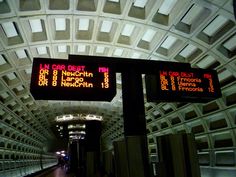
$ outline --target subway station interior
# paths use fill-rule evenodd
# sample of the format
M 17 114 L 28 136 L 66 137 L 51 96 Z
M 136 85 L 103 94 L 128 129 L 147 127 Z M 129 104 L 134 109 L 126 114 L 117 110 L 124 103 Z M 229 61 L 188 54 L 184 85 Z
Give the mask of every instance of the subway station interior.
M 56 176 L 65 176 L 94 177 L 97 167 L 103 165 L 103 169 L 111 176 L 124 177 L 126 170 L 129 177 L 152 177 L 156 176 L 165 177 L 165 174 L 160 174 L 166 163 L 172 163 L 179 153 L 173 144 L 173 158 L 160 163 L 161 152 L 157 145 L 160 137 L 167 135 L 191 135 L 194 145 L 195 155 L 188 157 L 198 164 L 195 175 L 188 171 L 186 177 L 236 177 L 236 46 L 235 1 L 231 0 L 12 0 L 0 0 L 0 177 L 46 176 L 52 174 Z M 146 97 L 145 74 L 141 75 L 143 97 L 138 105 L 135 101 L 124 104 L 124 98 L 122 92 L 124 85 L 121 73 L 116 72 L 116 96 L 110 101 L 42 100 L 35 99 L 30 90 L 31 76 L 35 74 L 32 65 L 34 58 L 63 59 L 68 60 L 70 55 L 79 56 L 95 56 L 112 58 L 122 61 L 131 60 L 162 61 L 188 63 L 193 68 L 211 69 L 217 72 L 222 96 L 204 103 L 194 102 L 169 102 L 161 101 L 149 102 Z M 135 121 L 140 111 L 140 103 L 143 107 L 145 122 L 145 133 L 126 133 L 124 125 L 124 109 L 130 109 L 129 114 L 133 118 L 128 121 L 130 127 L 140 126 L 140 122 Z M 69 159 L 69 166 L 63 168 L 58 166 L 60 157 Z M 177 172 L 173 172 L 172 177 L 178 177 Z M 192 164 L 191 160 L 185 164 Z M 140 157 L 144 160 L 139 163 Z M 171 169 L 176 169 L 174 164 Z

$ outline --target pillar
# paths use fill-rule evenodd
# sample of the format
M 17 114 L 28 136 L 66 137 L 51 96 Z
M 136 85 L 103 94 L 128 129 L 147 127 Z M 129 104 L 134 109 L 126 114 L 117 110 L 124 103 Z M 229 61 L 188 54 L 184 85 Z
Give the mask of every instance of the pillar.
M 126 148 L 127 158 L 129 177 L 149 177 L 149 172 L 148 151 L 146 131 L 146 123 L 144 106 L 144 102 L 142 82 L 142 75 L 133 69 L 131 67 L 129 70 L 122 73 L 122 84 L 123 106 L 124 130 Z

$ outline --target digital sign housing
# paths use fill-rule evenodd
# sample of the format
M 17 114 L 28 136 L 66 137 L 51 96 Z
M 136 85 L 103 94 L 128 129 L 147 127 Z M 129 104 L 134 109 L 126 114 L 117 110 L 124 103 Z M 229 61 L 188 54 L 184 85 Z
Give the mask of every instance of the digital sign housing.
M 116 80 L 115 73 L 110 65 L 108 64 L 91 63 L 87 61 L 78 59 L 78 60 L 47 59 L 43 58 L 35 58 L 33 62 L 31 81 L 30 90 L 35 99 L 48 100 L 73 100 L 96 101 L 111 101 L 116 93 Z
M 145 77 L 146 83 L 147 101 L 152 102 L 161 101 L 174 102 L 172 101 L 181 102 L 206 102 L 221 97 L 221 92 L 217 74 L 215 70 L 210 70 L 194 68 L 186 68 L 174 68 L 170 69 L 166 68 L 162 68 L 158 70 L 157 74 L 153 75 L 146 75 Z

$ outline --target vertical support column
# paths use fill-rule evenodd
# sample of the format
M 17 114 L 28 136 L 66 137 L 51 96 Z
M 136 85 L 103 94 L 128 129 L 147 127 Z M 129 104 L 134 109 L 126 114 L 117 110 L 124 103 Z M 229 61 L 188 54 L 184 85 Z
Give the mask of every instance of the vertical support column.
M 197 152 L 196 147 L 194 141 L 194 135 L 192 134 L 172 134 L 170 135 L 166 135 L 158 137 L 157 138 L 158 162 L 159 161 L 157 164 L 157 176 L 160 177 L 194 177 L 200 177 L 200 168 L 199 168 Z
M 99 168 L 100 164 L 100 145 L 101 127 L 101 123 L 102 122 L 98 121 L 93 120 L 95 121 L 87 121 L 86 126 L 86 133 L 85 137 L 86 143 L 86 177 L 90 177 L 94 176 L 96 172 Z
M 69 147 L 70 157 L 70 168 L 71 172 L 75 172 L 75 173 L 77 172 L 78 164 L 78 154 L 77 149 L 78 143 L 76 142 L 72 142 Z
M 130 70 L 122 73 L 122 84 L 123 106 L 124 129 L 127 157 L 128 165 L 129 177 L 149 177 L 149 173 L 148 150 L 146 132 L 146 123 L 144 105 L 143 91 L 142 82 L 142 77 L 140 73 L 136 73 L 134 69 L 130 68 Z

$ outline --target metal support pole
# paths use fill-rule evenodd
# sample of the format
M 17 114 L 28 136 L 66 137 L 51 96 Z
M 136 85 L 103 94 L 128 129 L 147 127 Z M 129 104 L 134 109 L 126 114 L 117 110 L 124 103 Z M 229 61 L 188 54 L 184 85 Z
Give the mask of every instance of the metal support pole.
M 129 177 L 149 177 L 149 173 L 148 150 L 146 132 L 146 123 L 144 105 L 143 91 L 142 82 L 142 77 L 140 73 L 136 73 L 135 69 L 130 68 L 130 70 L 122 73 L 122 84 L 123 106 L 124 128 L 125 140 L 127 156 L 128 165 Z

